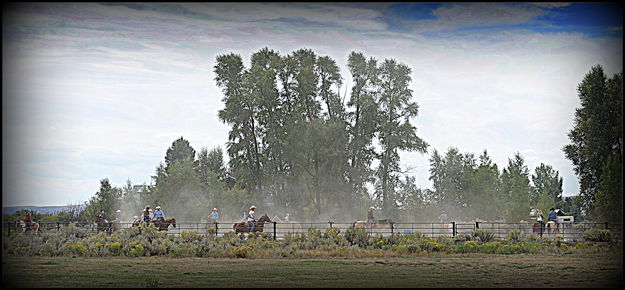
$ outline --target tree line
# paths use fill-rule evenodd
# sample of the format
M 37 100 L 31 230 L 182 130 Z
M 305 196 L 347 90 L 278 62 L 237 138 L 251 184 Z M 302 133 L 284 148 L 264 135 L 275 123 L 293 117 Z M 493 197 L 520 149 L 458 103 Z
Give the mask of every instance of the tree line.
M 575 128 L 568 134 L 573 143 L 562 148 L 566 157 L 572 160 L 580 180 L 580 196 L 562 198 L 562 178 L 552 166 L 542 163 L 531 174 L 521 154 L 515 153 L 501 170 L 491 159 L 486 149 L 477 157 L 472 153 L 461 153 L 454 146 L 441 153 L 434 148 L 430 156 L 430 179 L 433 185 L 431 189 L 422 189 L 400 164 L 399 151 L 428 152 L 429 145 L 418 134 L 413 122 L 420 110 L 410 88 L 411 68 L 393 59 L 379 60 L 359 52 L 350 52 L 347 65 L 353 86 L 341 96 L 344 79 L 335 60 L 328 56 L 319 56 L 311 49 L 300 49 L 284 56 L 268 47 L 251 54 L 249 67 L 245 66 L 241 56 L 233 53 L 218 55 L 214 69 L 216 85 L 222 90 L 225 107 L 218 112 L 219 119 L 230 127 L 225 152 L 219 147 L 210 150 L 202 148 L 199 155 L 184 137 L 175 140 L 165 154 L 165 161 L 156 168 L 151 184 L 137 196 L 130 181 L 122 188 L 114 188 L 107 179 L 102 179 L 100 190 L 88 203 L 87 212 L 106 208 L 112 210 L 122 205 L 141 210 L 146 204 L 159 205 L 173 214 L 195 220 L 206 216 L 214 206 L 220 208 L 226 218 L 239 219 L 252 203 L 262 211 L 276 214 L 288 212 L 299 220 L 342 219 L 364 218 L 370 205 L 378 207 L 382 216 L 395 219 L 435 220 L 442 210 L 456 220 L 504 220 L 512 222 L 528 220 L 531 206 L 546 211 L 551 207 L 561 208 L 569 214 L 601 220 L 622 221 L 622 72 L 608 80 L 601 66 L 594 66 L 577 88 L 582 107 L 575 112 Z M 224 153 L 229 159 L 228 165 L 224 161 Z

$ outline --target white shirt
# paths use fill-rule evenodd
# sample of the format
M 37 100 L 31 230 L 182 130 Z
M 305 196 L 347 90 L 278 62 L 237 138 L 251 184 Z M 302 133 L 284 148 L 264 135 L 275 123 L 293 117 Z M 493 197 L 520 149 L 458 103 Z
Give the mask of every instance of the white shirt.
M 252 210 L 250 210 L 248 214 L 247 221 L 254 221 L 254 217 L 253 219 L 255 212 Z

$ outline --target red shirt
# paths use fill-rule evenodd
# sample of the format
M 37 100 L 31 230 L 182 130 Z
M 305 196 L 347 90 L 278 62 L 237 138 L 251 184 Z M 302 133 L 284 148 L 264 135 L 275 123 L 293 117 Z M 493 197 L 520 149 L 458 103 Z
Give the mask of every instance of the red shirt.
M 30 216 L 26 216 L 24 220 L 26 222 L 30 222 L 31 221 L 31 217 Z

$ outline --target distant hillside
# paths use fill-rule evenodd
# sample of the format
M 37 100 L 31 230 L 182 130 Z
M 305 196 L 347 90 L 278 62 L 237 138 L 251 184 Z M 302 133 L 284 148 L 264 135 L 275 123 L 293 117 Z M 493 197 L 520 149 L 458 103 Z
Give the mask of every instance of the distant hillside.
M 2 213 L 5 214 L 12 214 L 20 210 L 25 209 L 35 212 L 42 213 L 53 214 L 67 209 L 68 208 L 67 204 L 62 206 L 32 206 L 10 207 L 3 207 L 2 209 Z M 84 205 L 81 205 L 82 208 L 84 208 Z

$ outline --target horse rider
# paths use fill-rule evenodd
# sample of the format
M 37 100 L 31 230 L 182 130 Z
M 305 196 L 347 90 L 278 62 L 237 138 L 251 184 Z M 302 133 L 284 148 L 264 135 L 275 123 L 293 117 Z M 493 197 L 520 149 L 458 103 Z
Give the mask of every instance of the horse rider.
M 548 221 L 553 221 L 558 227 L 559 229 L 559 225 L 557 219 L 557 214 L 554 208 L 550 208 L 550 211 L 548 215 Z
M 219 216 L 218 209 L 216 208 L 214 208 L 210 214 L 209 217 L 209 223 L 216 223 Z
M 32 221 L 30 212 L 27 212 L 25 219 L 24 217 L 25 229 L 27 231 L 31 229 L 31 227 Z
M 255 222 L 255 218 L 254 216 L 256 207 L 253 205 L 252 205 L 247 215 L 247 222 L 250 227 L 250 232 L 254 232 Z
M 154 213 L 154 220 L 161 222 L 164 222 L 165 216 L 163 211 L 162 211 L 160 206 L 156 206 L 156 211 Z
M 376 220 L 374 216 L 375 207 L 370 207 L 369 211 L 368 212 L 367 219 L 367 223 L 372 224 L 376 223 Z
M 539 222 L 542 228 L 543 226 L 544 228 L 544 217 L 542 211 L 538 210 L 537 213 L 537 222 Z
M 440 222 L 442 223 L 446 223 L 448 220 L 448 216 L 445 211 L 441 211 L 441 213 L 438 218 L 439 218 Z
M 150 205 L 146 206 L 143 212 L 143 221 L 147 223 L 149 223 L 150 219 L 150 206 L 148 206 Z
M 103 209 L 101 209 L 100 214 L 97 216 L 96 221 L 98 223 L 102 223 L 102 222 L 106 223 L 107 222 L 106 217 L 106 211 Z

